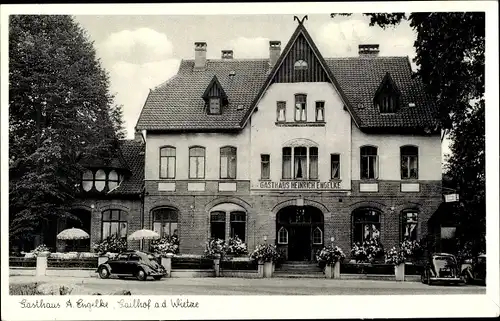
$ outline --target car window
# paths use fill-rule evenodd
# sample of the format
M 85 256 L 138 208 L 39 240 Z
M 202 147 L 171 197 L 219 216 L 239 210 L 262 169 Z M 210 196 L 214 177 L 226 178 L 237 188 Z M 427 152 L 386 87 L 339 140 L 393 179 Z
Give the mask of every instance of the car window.
M 129 260 L 132 261 L 140 261 L 140 257 L 136 254 L 133 254 L 131 255 Z
M 127 260 L 129 255 L 127 254 L 119 254 L 117 258 L 117 260 Z
M 446 256 L 437 256 L 433 258 L 434 263 L 436 266 L 436 268 L 451 268 L 455 267 L 456 263 L 454 259 L 454 258 Z

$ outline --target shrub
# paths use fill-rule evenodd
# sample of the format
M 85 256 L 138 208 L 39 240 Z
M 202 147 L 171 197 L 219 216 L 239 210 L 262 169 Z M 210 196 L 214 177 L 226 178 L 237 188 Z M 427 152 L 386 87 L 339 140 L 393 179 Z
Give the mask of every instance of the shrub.
M 230 238 L 228 241 L 227 249 L 227 253 L 230 254 L 238 255 L 247 254 L 248 252 L 247 246 L 239 237 L 235 236 L 234 238 Z
M 327 246 L 326 246 L 317 253 L 317 259 L 320 264 L 333 265 L 337 262 L 341 262 L 345 259 L 345 255 L 340 247 L 331 245 Z
M 93 245 L 93 250 L 100 255 L 101 255 L 105 254 L 109 252 L 114 253 L 119 253 L 124 251 L 127 249 L 127 245 L 126 240 L 122 238 L 115 235 L 112 235 L 100 242 Z
M 421 241 L 412 241 L 405 239 L 400 245 L 401 251 L 403 252 L 406 259 L 417 259 L 422 256 L 424 251 L 424 247 L 422 246 Z
M 227 251 L 227 246 L 224 240 L 220 239 L 210 239 L 210 240 L 206 242 L 205 256 L 211 258 L 223 256 Z
M 173 235 L 174 236 L 166 236 L 156 240 L 151 241 L 151 252 L 160 256 L 165 257 L 167 253 L 177 254 L 179 251 L 179 240 L 177 236 Z
M 280 253 L 277 251 L 276 246 L 269 244 L 259 244 L 261 245 L 257 245 L 256 249 L 250 254 L 250 258 L 256 261 L 261 262 L 275 262 L 279 260 L 280 258 Z
M 44 244 L 42 244 L 40 245 L 30 252 L 31 253 L 36 257 L 37 256 L 42 252 L 50 252 L 49 248 Z
M 386 263 L 394 265 L 398 265 L 405 262 L 406 258 L 405 257 L 405 252 L 401 249 L 396 249 L 396 247 L 393 247 L 387 252 L 385 260 Z
M 384 250 L 382 245 L 378 239 L 371 239 L 365 241 L 361 244 L 358 242 L 354 244 L 351 250 L 351 255 L 356 261 L 360 263 L 373 263 L 375 259 L 382 257 L 384 254 Z

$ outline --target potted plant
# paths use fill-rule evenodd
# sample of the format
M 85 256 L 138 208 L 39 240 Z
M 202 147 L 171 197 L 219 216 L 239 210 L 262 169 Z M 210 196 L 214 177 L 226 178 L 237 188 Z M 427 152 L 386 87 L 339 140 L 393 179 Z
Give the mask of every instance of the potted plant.
M 275 246 L 270 244 L 259 244 L 255 249 L 250 255 L 250 259 L 257 261 L 259 265 L 259 269 L 263 269 L 262 273 L 263 277 L 272 277 L 273 272 L 274 268 L 273 267 L 275 262 L 279 259 L 280 255 Z
M 227 246 L 224 240 L 213 238 L 206 242 L 205 256 L 211 258 L 213 258 L 214 262 L 215 277 L 216 276 L 217 278 L 220 274 L 220 260 L 223 255 L 227 252 Z
M 395 276 L 397 281 L 404 281 L 405 275 L 405 257 L 404 252 L 400 249 L 396 249 L 396 247 L 393 247 L 388 251 L 386 255 L 385 262 L 394 266 Z
M 330 246 L 326 246 L 321 250 L 317 253 L 317 259 L 320 264 L 325 265 L 325 274 L 327 278 L 340 278 L 340 266 L 341 262 L 345 259 L 345 255 L 340 247 L 331 245 Z
M 98 265 L 104 263 L 111 257 L 115 256 L 119 253 L 127 249 L 127 244 L 125 239 L 121 238 L 116 235 L 113 235 L 108 237 L 100 242 L 94 244 L 93 247 L 94 252 L 98 253 L 99 257 L 98 258 Z
M 406 259 L 414 262 L 418 260 L 418 259 L 422 257 L 424 251 L 424 247 L 422 246 L 421 241 L 417 241 L 415 240 L 411 241 L 407 239 L 405 239 L 402 243 L 401 241 L 400 247 L 403 252 Z
M 44 244 L 38 245 L 35 249 L 30 252 L 36 257 L 47 257 L 50 255 L 50 251 L 48 247 Z
M 170 236 L 166 236 L 159 239 L 153 240 L 151 242 L 150 248 L 152 253 L 157 257 L 159 257 L 162 265 L 167 271 L 171 271 L 171 258 L 176 254 L 178 254 L 179 250 L 179 238 L 175 235 Z

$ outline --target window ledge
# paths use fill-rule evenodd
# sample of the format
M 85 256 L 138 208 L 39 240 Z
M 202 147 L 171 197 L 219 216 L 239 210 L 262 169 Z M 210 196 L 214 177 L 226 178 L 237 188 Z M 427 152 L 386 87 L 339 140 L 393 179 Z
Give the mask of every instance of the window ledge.
M 340 178 L 332 178 L 331 177 L 330 182 L 340 182 L 343 180 Z
M 273 181 L 270 179 L 262 179 L 262 178 L 257 181 Z
M 324 127 L 326 124 L 326 122 L 309 122 L 305 121 L 299 122 L 290 122 L 276 121 L 275 124 L 276 126 L 281 127 Z
M 315 179 L 299 178 L 281 178 L 280 181 L 313 181 L 318 182 L 320 181 L 319 179 Z M 269 179 L 268 181 L 270 181 Z

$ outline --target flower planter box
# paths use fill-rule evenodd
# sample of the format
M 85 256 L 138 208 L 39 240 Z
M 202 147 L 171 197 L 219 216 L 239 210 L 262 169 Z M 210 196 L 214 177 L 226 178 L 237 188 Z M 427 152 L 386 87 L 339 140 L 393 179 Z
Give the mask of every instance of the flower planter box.
M 395 264 L 394 269 L 396 281 L 404 281 L 405 277 L 405 265 L 406 264 L 402 263 L 398 265 L 396 265 Z
M 340 278 L 340 262 L 336 262 L 336 263 L 332 265 L 330 264 L 325 265 L 325 270 L 324 268 L 325 276 L 326 278 L 331 279 Z
M 274 267 L 274 263 L 272 262 L 264 262 L 263 267 L 263 277 L 266 278 L 271 278 L 273 274 Z

